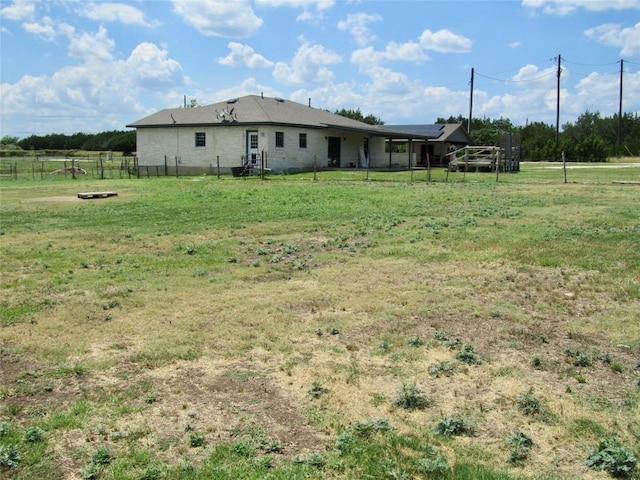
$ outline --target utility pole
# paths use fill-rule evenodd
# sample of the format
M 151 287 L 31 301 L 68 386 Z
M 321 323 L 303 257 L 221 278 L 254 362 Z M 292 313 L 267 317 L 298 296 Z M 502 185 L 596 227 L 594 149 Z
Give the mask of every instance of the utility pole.
M 622 140 L 622 116 L 623 82 L 623 70 L 624 60 L 620 59 L 620 69 L 619 92 L 619 99 L 618 122 L 617 148 L 619 156 L 621 154 Z
M 559 54 L 557 58 L 557 93 L 556 116 L 556 123 L 555 142 L 554 157 L 554 161 L 558 160 L 559 133 L 560 109 L 560 88 L 561 66 L 561 55 Z
M 474 69 L 473 66 L 471 70 L 470 91 L 470 99 L 469 114 L 467 130 L 468 135 L 471 136 L 472 111 L 473 109 L 473 101 L 474 79 Z

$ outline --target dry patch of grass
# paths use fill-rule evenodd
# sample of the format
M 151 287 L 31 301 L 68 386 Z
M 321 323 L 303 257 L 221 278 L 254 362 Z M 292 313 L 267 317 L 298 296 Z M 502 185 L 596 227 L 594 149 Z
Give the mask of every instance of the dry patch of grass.
M 27 202 L 29 228 L 15 225 L 3 235 L 3 325 L 0 331 L 0 380 L 3 418 L 15 425 L 42 424 L 50 437 L 49 455 L 72 477 L 90 462 L 91 452 L 102 445 L 131 460 L 134 452 L 144 452 L 161 465 L 204 465 L 216 446 L 235 444 L 276 456 L 279 463 L 319 451 L 332 451 L 336 435 L 367 419 L 387 419 L 401 434 L 422 436 L 436 443 L 451 464 L 468 461 L 532 478 L 604 478 L 584 464 L 590 450 L 602 437 L 617 436 L 629 446 L 640 443 L 638 370 L 640 331 L 633 280 L 619 269 L 586 268 L 571 256 L 563 266 L 528 261 L 530 255 L 545 250 L 533 242 L 511 249 L 524 238 L 522 228 L 533 228 L 536 239 L 556 233 L 556 226 L 542 226 L 546 193 L 528 185 L 535 210 L 504 217 L 497 208 L 478 209 L 453 222 L 425 220 L 423 212 L 403 217 L 400 206 L 387 216 L 379 205 L 360 217 L 312 220 L 221 219 L 189 232 L 171 231 L 174 219 L 155 216 L 145 231 L 140 229 L 141 219 L 125 220 L 121 231 L 97 227 L 91 232 L 46 224 Z M 511 464 L 505 439 L 514 432 L 525 432 L 536 444 L 522 464 Z M 440 419 L 463 418 L 468 433 L 450 439 L 437 436 L 432 429 Z M 425 397 L 424 408 L 406 409 L 394 402 L 403 385 L 413 386 Z M 86 218 L 92 224 L 98 214 L 122 215 L 124 210 L 93 211 L 99 203 L 64 212 Z M 178 188 L 186 197 L 209 194 L 203 181 Z M 488 201 L 507 193 L 465 186 L 471 193 Z M 269 192 L 234 187 L 227 195 L 265 195 Z M 489 236 L 494 222 L 509 233 L 502 240 Z M 411 197 L 434 193 L 421 186 L 403 193 Z M 620 260 L 634 272 L 638 267 L 632 254 Z M 136 198 L 126 200 L 135 211 Z

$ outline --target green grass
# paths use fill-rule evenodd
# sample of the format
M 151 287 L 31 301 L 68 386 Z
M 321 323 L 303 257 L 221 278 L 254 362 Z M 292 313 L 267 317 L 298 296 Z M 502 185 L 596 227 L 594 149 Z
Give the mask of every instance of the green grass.
M 638 185 L 617 182 L 640 182 L 640 167 L 618 168 L 587 165 L 569 170 L 566 185 L 556 164 L 524 164 L 521 173 L 500 175 L 433 171 L 430 184 L 423 172 L 326 172 L 266 178 L 201 177 L 106 180 L 47 178 L 0 182 L 0 229 L 0 446 L 6 454 L 14 445 L 21 459 L 16 466 L 0 466 L 0 476 L 39 478 L 63 464 L 70 475 L 112 479 L 297 478 L 588 478 L 587 457 L 603 439 L 612 437 L 631 450 L 640 443 L 636 362 L 640 355 L 640 215 L 637 208 Z M 519 462 L 510 462 L 505 438 L 514 431 L 528 435 L 536 445 Z M 468 419 L 469 435 L 434 435 L 433 426 L 443 418 Z M 414 397 L 428 399 L 424 409 L 393 405 L 403 386 L 417 386 Z M 117 198 L 77 200 L 78 191 L 117 190 Z M 32 428 L 43 429 L 43 442 L 27 442 L 20 433 Z M 104 465 L 91 459 L 100 446 L 114 456 Z M 385 418 L 393 428 L 376 431 L 370 418 Z M 580 362 L 566 352 L 585 352 L 592 361 Z M 535 400 L 543 401 L 544 415 L 531 413 Z M 522 406 L 525 392 L 535 395 L 526 412 Z

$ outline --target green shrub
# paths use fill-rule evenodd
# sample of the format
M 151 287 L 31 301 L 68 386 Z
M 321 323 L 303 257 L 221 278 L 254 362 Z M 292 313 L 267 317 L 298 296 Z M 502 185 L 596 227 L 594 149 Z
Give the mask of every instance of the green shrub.
M 201 447 L 205 445 L 206 441 L 204 436 L 202 433 L 198 432 L 191 432 L 189 438 L 189 446 L 193 448 Z
M 428 372 L 432 377 L 439 378 L 442 376 L 451 377 L 455 372 L 455 366 L 451 362 L 443 361 L 438 363 L 430 365 L 428 368 Z
M 540 358 L 541 357 L 535 356 L 531 359 L 531 366 L 536 369 L 540 369 L 542 366 L 542 362 Z
M 473 346 L 469 344 L 464 344 L 456 356 L 457 359 L 467 364 L 480 364 L 483 362 L 476 357 Z
M 452 340 L 448 340 L 445 344 L 450 350 L 454 350 L 458 348 L 461 344 L 462 342 L 460 338 L 456 338 Z
M 256 452 L 252 445 L 246 441 L 239 441 L 234 443 L 232 447 L 233 451 L 238 455 L 243 457 L 250 458 L 255 456 Z
M 139 480 L 157 480 L 161 478 L 163 473 L 162 468 L 156 465 L 147 465 L 140 475 Z
M 325 466 L 326 462 L 325 455 L 321 452 L 312 452 L 307 455 L 301 456 L 296 457 L 295 461 L 297 463 L 309 465 L 317 468 L 321 468 Z
M 509 463 L 519 463 L 527 459 L 530 451 L 533 448 L 534 444 L 533 440 L 528 436 L 521 432 L 513 432 L 507 438 L 506 443 L 511 449 L 508 459 Z
M 344 431 L 336 437 L 335 446 L 337 453 L 341 455 L 347 453 L 356 441 L 356 436 L 348 431 Z
M 356 422 L 351 428 L 354 434 L 361 437 L 367 437 L 374 433 L 379 432 L 387 432 L 393 430 L 392 426 L 386 419 L 382 418 L 377 420 L 369 419 L 363 422 Z
M 30 443 L 36 443 L 44 441 L 45 434 L 44 430 L 38 427 L 28 427 L 24 432 L 24 436 L 25 442 Z
M 436 340 L 443 341 L 448 341 L 448 338 L 445 333 L 441 331 L 437 331 L 434 335 L 434 337 Z
M 2 421 L 1 423 L 0 421 L 0 438 L 5 437 L 3 436 L 8 436 L 12 429 L 12 426 L 10 422 L 6 421 Z
M 567 356 L 571 363 L 575 366 L 583 367 L 587 367 L 592 365 L 592 358 L 587 354 L 581 351 L 577 350 L 573 350 L 567 349 L 565 352 Z
M 516 401 L 518 406 L 522 413 L 526 415 L 531 416 L 539 415 L 545 412 L 545 410 L 540 399 L 533 393 L 533 389 L 531 389 L 523 393 L 518 396 Z
M 17 445 L 11 444 L 13 445 L 0 445 L 0 467 L 18 467 L 20 460 L 20 456 L 19 451 Z
M 403 384 L 397 393 L 395 398 L 393 404 L 398 407 L 409 410 L 414 410 L 427 408 L 430 404 L 428 400 L 422 393 L 415 384 L 409 384 L 403 383 Z
M 606 471 L 614 477 L 621 478 L 628 478 L 632 476 L 636 470 L 637 464 L 637 459 L 629 448 L 621 444 L 615 439 L 605 439 L 600 442 L 598 446 L 590 455 L 587 460 L 587 465 L 595 470 Z
M 447 436 L 455 436 L 472 433 L 472 428 L 468 425 L 466 423 L 463 418 L 455 416 L 447 416 L 439 420 L 434 427 L 434 432 L 437 434 Z
M 420 473 L 427 474 L 427 478 L 431 478 L 431 475 L 444 476 L 450 472 L 451 468 L 445 457 L 439 454 L 434 458 L 429 458 L 427 457 L 418 459 L 416 462 L 416 470 Z
M 321 382 L 319 381 L 314 381 L 308 390 L 308 394 L 315 398 L 318 398 L 323 394 L 327 392 L 327 389 L 323 387 Z
M 99 446 L 95 451 L 92 456 L 91 463 L 96 466 L 101 465 L 107 465 L 111 463 L 113 459 L 113 456 L 109 448 L 104 446 Z
M 411 346 L 416 347 L 422 346 L 425 343 L 423 339 L 418 335 L 413 335 L 415 336 L 410 337 L 407 343 Z

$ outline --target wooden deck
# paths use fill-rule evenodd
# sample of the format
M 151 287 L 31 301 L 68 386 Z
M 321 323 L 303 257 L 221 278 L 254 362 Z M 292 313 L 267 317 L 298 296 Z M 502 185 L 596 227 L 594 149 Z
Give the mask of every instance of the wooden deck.
M 103 191 L 99 192 L 82 192 L 77 194 L 77 197 L 81 199 L 93 199 L 113 197 L 118 195 L 117 192 L 111 191 Z

